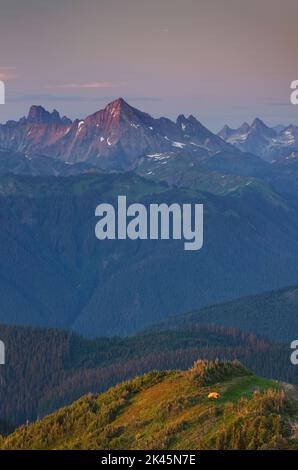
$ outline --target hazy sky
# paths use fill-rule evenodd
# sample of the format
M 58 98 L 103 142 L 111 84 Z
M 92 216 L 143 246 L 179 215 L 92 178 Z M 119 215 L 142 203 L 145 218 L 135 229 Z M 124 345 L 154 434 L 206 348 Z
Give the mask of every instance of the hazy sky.
M 101 108 L 115 97 L 122 96 L 133 105 L 149 112 L 155 116 L 165 115 L 174 118 L 180 113 L 194 114 L 204 123 L 216 130 L 226 123 L 236 126 L 245 120 L 250 121 L 257 115 L 270 124 L 298 122 L 298 108 L 289 103 L 290 82 L 298 78 L 298 0 L 81 0 L 0 0 L 0 78 L 6 82 L 7 104 L 0 106 L 0 122 L 27 114 L 30 104 L 41 104 L 50 109 L 55 108 L 71 117 L 82 117 Z

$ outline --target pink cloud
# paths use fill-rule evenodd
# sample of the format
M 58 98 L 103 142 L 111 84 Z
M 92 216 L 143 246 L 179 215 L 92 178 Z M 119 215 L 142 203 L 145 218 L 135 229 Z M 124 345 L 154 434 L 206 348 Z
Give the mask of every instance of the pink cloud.
M 0 80 L 5 81 L 11 80 L 16 78 L 16 74 L 11 71 L 15 70 L 15 67 L 1 67 L 0 65 Z
M 94 89 L 105 88 L 103 89 L 110 88 L 114 88 L 120 86 L 116 84 L 111 82 L 90 82 L 88 83 L 81 83 L 83 84 L 72 83 L 59 85 L 49 86 L 46 88 L 54 88 L 73 89 Z

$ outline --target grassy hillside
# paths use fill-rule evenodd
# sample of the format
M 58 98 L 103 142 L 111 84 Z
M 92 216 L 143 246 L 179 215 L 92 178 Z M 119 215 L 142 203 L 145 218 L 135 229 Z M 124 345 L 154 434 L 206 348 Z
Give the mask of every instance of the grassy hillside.
M 297 314 L 298 304 L 298 285 L 293 286 L 264 293 L 256 295 L 244 297 L 231 301 L 212 305 L 181 315 L 173 316 L 163 322 L 162 326 L 167 329 L 181 327 L 213 323 L 227 327 L 234 327 L 246 331 L 265 336 L 271 340 L 289 342 L 296 338 L 298 331 L 298 318 Z M 161 326 L 162 325 L 158 325 L 158 330 Z
M 6 344 L 6 365 L 0 367 L 0 418 L 16 425 L 31 421 L 72 402 L 87 392 L 101 392 L 118 383 L 154 369 L 162 370 L 171 369 L 187 369 L 198 357 L 213 360 L 217 358 L 229 360 L 237 359 L 258 374 L 267 377 L 298 384 L 298 369 L 290 363 L 288 345 L 278 344 L 232 329 L 207 325 L 199 327 L 169 331 L 147 332 L 131 337 L 100 338 L 91 340 L 63 331 L 38 328 L 13 327 L 0 325 L 0 337 Z
M 239 363 L 197 361 L 189 371 L 150 372 L 144 376 L 122 383 L 102 394 L 85 396 L 74 403 L 31 425 L 23 426 L 7 437 L 2 439 L 0 445 L 0 449 L 249 449 L 269 449 L 292 448 L 297 445 L 296 427 L 298 418 L 298 404 L 278 387 L 277 383 L 255 376 Z M 215 391 L 221 395 L 219 399 L 208 399 L 208 394 Z

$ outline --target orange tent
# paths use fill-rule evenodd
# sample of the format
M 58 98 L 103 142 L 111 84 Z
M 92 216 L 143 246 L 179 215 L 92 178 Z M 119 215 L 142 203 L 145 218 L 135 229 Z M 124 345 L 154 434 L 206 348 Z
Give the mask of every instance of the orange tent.
M 220 393 L 216 392 L 210 392 L 208 395 L 209 400 L 211 398 L 217 399 L 220 398 Z

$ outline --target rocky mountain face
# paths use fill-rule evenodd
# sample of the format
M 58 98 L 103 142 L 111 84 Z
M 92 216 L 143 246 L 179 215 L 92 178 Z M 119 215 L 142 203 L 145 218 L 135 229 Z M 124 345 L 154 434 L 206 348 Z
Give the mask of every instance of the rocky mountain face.
M 63 137 L 71 126 L 72 122 L 66 117 L 61 118 L 59 114 L 55 109 L 52 113 L 50 113 L 40 106 L 32 106 L 27 117 L 21 118 L 18 122 L 14 121 L 9 121 L 5 124 L 0 125 L 0 147 L 3 149 L 16 151 L 26 153 L 42 153 L 37 150 L 52 146 Z
M 233 151 L 233 147 L 211 132 L 192 116 L 187 117 L 180 115 L 175 123 L 164 117 L 157 119 L 128 105 L 123 99 L 119 98 L 105 108 L 82 120 L 71 121 L 65 117 L 61 118 L 57 110 L 50 113 L 40 106 L 32 106 L 28 116 L 16 122 L 12 121 L 0 126 L 0 148 L 30 154 L 39 154 L 72 163 L 83 162 L 109 169 L 128 169 L 138 165 L 138 161 L 142 156 L 159 152 L 167 152 L 173 154 L 182 149 L 195 153 L 201 151 L 208 155 L 221 151 Z
M 244 152 L 250 152 L 255 154 L 270 162 L 281 159 L 281 160 L 289 157 L 294 152 L 298 152 L 298 127 L 293 125 L 285 127 L 283 126 L 277 126 L 273 128 L 268 127 L 265 123 L 258 118 L 256 118 L 251 125 L 245 122 L 237 129 L 232 129 L 226 125 L 223 128 L 218 134 L 222 139 Z

